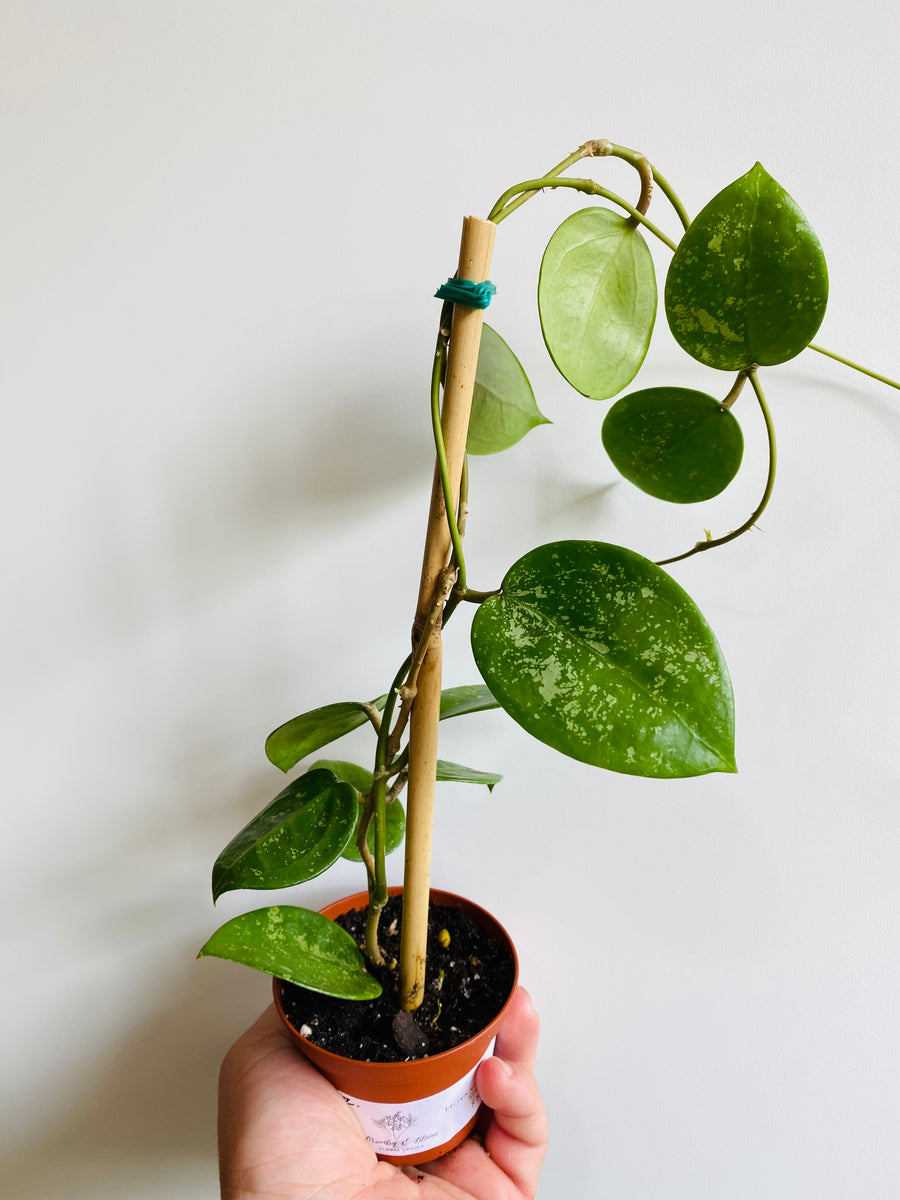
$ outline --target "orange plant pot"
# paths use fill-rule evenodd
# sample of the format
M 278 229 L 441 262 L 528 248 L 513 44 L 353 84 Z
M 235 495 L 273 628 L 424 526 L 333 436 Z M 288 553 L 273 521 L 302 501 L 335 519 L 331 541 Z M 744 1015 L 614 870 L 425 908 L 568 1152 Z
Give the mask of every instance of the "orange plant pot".
M 347 1058 L 322 1049 L 303 1037 L 287 1018 L 281 1001 L 281 980 L 273 979 L 275 1005 L 294 1042 L 353 1108 L 368 1142 L 382 1160 L 398 1165 L 421 1164 L 439 1158 L 460 1144 L 473 1129 L 482 1105 L 473 1079 L 478 1065 L 493 1052 L 494 1041 L 518 982 L 518 964 L 515 948 L 506 931 L 489 913 L 467 900 L 433 888 L 430 894 L 432 904 L 456 907 L 474 919 L 492 940 L 505 944 L 513 962 L 514 976 L 511 991 L 502 1009 L 484 1029 L 464 1043 L 438 1054 L 406 1062 L 374 1063 Z M 346 912 L 367 907 L 368 893 L 358 892 L 320 910 L 332 920 Z M 390 896 L 402 894 L 402 887 L 391 887 Z

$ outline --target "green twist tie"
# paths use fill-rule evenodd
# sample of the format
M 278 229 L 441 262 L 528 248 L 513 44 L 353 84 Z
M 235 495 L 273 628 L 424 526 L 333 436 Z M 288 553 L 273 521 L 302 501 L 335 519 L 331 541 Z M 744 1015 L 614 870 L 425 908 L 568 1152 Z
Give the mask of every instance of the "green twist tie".
M 437 298 L 468 307 L 478 309 L 486 309 L 490 303 L 497 290 L 494 284 L 489 281 L 478 283 L 465 279 L 452 277 L 434 293 Z

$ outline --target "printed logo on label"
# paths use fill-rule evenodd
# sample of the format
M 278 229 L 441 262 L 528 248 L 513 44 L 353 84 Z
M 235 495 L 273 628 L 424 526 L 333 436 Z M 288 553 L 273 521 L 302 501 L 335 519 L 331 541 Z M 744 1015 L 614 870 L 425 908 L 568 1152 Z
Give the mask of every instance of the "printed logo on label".
M 353 1108 L 367 1141 L 378 1153 L 398 1156 L 428 1151 L 448 1141 L 466 1125 L 476 1113 L 481 1102 L 474 1080 L 477 1066 L 494 1052 L 493 1040 L 486 1053 L 475 1067 L 453 1086 L 435 1095 L 397 1107 L 364 1100 L 342 1093 L 349 1106 Z

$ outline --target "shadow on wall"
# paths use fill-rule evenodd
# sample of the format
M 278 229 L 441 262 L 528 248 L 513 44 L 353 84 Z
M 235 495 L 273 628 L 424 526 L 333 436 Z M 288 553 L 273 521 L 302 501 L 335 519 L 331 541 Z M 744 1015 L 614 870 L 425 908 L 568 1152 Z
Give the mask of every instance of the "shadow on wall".
M 278 388 L 259 402 L 245 395 L 216 429 L 216 454 L 186 440 L 179 448 L 180 462 L 172 463 L 165 500 L 167 532 L 173 555 L 171 566 L 182 587 L 199 596 L 237 575 L 243 577 L 261 559 L 280 559 L 302 547 L 308 555 L 361 512 L 382 509 L 413 487 L 429 487 L 432 457 L 426 393 L 415 395 L 415 381 L 397 374 L 396 368 L 362 381 L 350 368 L 321 380 L 314 375 Z
M 171 998 L 171 1003 L 137 1025 L 126 1039 L 108 1049 L 107 1057 L 84 1083 L 81 1103 L 69 1115 L 49 1125 L 22 1148 L 0 1159 L 0 1192 L 13 1200 L 96 1200 L 100 1197 L 138 1197 L 146 1194 L 140 1184 L 143 1173 L 148 1188 L 157 1189 L 168 1171 L 173 1182 L 172 1195 L 178 1195 L 174 1180 L 209 1180 L 201 1195 L 195 1183 L 183 1191 L 199 1199 L 218 1196 L 215 1133 L 217 1071 L 225 1049 L 242 1032 L 245 1020 L 237 1027 L 235 1013 L 252 1011 L 256 998 L 261 1012 L 268 996 L 268 980 L 250 973 L 230 972 L 227 991 L 191 964 L 182 972 L 153 982 L 160 995 Z
M 16 956 L 27 978 L 39 971 L 48 952 L 61 972 L 59 994 L 70 999 L 69 1033 L 80 1072 L 61 1067 L 51 1054 L 57 1028 L 42 1046 L 40 1018 L 59 1020 L 53 997 L 44 992 L 19 1027 L 19 1037 L 31 1041 L 8 1067 L 7 1086 L 13 1088 L 17 1071 L 28 1072 L 38 1111 L 16 1144 L 0 1133 L 0 1196 L 14 1200 L 145 1200 L 163 1195 L 203 1200 L 217 1196 L 215 1127 L 217 1072 L 224 1051 L 271 998 L 268 978 L 212 959 L 196 964 L 196 951 L 218 920 L 209 902 L 208 881 L 212 859 L 234 830 L 278 791 L 277 771 L 236 774 L 222 748 L 214 743 L 179 762 L 171 746 L 167 757 L 161 753 L 163 730 L 143 728 L 160 757 L 157 773 L 138 774 L 136 810 L 129 816 L 114 795 L 103 800 L 104 813 L 118 812 L 115 820 L 90 821 L 84 850 L 60 864 L 40 896 L 23 909 Z M 77 947 L 79 971 L 74 986 L 66 992 L 66 967 Z M 77 1050 L 81 1040 L 98 1048 L 92 1059 Z M 104 1013 L 114 1012 L 114 1032 L 104 1033 Z M 98 797 L 84 796 L 86 812 Z

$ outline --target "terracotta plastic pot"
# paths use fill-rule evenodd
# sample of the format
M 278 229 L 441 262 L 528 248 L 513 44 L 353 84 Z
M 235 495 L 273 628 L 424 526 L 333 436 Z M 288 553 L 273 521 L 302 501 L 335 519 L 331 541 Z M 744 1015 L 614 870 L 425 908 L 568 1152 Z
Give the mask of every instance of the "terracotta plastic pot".
M 302 1036 L 286 1017 L 281 999 L 281 980 L 274 979 L 275 1005 L 295 1043 L 353 1107 L 367 1140 L 382 1160 L 398 1165 L 426 1163 L 445 1154 L 461 1143 L 474 1127 L 482 1104 L 473 1080 L 480 1061 L 490 1056 L 518 979 L 518 964 L 514 946 L 505 930 L 489 913 L 467 900 L 440 890 L 431 890 L 431 903 L 456 907 L 467 913 L 495 940 L 506 945 L 513 961 L 514 975 L 510 996 L 499 1013 L 481 1032 L 453 1049 L 417 1060 L 395 1063 L 373 1063 L 346 1058 L 318 1047 Z M 350 910 L 365 908 L 369 898 L 363 891 L 325 907 L 322 914 L 332 919 Z M 402 887 L 389 888 L 390 895 L 401 895 Z

